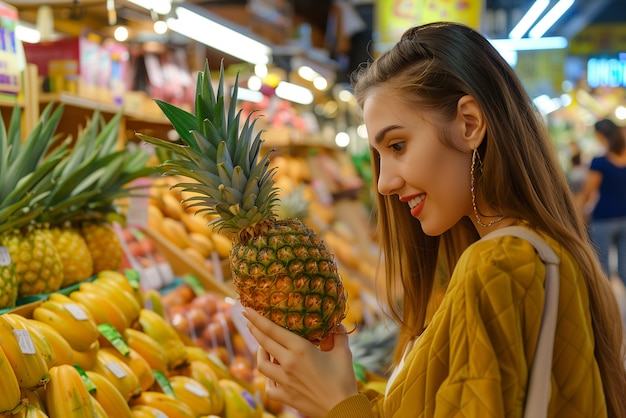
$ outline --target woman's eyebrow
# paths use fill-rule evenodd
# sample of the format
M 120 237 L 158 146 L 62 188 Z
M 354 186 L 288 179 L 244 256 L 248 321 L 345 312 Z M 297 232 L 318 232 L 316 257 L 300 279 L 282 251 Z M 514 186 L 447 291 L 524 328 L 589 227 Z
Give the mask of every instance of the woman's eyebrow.
M 402 128 L 398 125 L 391 125 L 382 129 L 376 134 L 374 138 L 376 143 L 379 144 L 382 142 L 387 133 L 393 130 Z

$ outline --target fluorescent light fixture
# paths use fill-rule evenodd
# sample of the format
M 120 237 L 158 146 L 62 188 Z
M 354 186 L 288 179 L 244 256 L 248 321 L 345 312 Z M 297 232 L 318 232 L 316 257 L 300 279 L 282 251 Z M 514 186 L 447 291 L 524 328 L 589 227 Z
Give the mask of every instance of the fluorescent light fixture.
M 152 10 L 157 13 L 161 15 L 166 15 L 170 13 L 172 7 L 171 4 L 171 0 L 128 0 L 132 3 L 148 10 Z
M 521 39 L 528 30 L 535 22 L 548 6 L 551 0 L 536 0 L 530 8 L 522 18 L 511 31 L 509 34 L 509 38 L 514 39 Z
M 568 47 L 568 39 L 564 37 L 546 37 L 548 38 L 531 39 L 533 38 L 511 39 L 491 39 L 490 41 L 497 50 L 501 51 L 512 51 L 535 50 L 558 49 L 563 49 Z
M 298 75 L 302 78 L 308 81 L 313 81 L 319 74 L 309 66 L 304 65 L 300 67 L 299 67 L 297 71 Z
M 529 31 L 529 36 L 532 38 L 541 38 L 553 25 L 573 4 L 575 0 L 559 0 L 557 4 L 553 6 L 551 10 L 547 12 L 543 18 Z
M 23 42 L 32 43 L 38 43 L 41 39 L 40 32 L 36 29 L 25 26 L 21 24 L 16 25 L 15 34 L 16 38 Z
M 175 10 L 175 17 L 169 17 L 167 20 L 168 27 L 172 30 L 182 35 L 221 51 L 247 62 L 254 64 L 269 64 L 272 51 L 270 47 L 254 39 L 224 25 L 217 22 L 217 21 L 192 11 L 184 7 L 177 7 Z
M 260 91 L 256 91 L 240 87 L 239 86 L 237 94 L 237 100 L 250 102 L 257 103 L 261 102 L 263 99 L 263 95 Z M 231 90 L 231 96 L 232 94 L 232 88 Z
M 561 108 L 562 104 L 559 98 L 551 98 L 547 95 L 543 94 L 533 99 L 535 105 L 542 114 L 547 115 Z
M 280 81 L 277 86 L 275 90 L 275 94 L 280 98 L 304 105 L 311 104 L 314 99 L 312 92 L 307 88 L 284 81 Z
M 323 91 L 327 89 L 329 85 L 327 80 L 323 77 L 319 76 L 314 78 L 312 82 L 314 87 L 318 90 Z

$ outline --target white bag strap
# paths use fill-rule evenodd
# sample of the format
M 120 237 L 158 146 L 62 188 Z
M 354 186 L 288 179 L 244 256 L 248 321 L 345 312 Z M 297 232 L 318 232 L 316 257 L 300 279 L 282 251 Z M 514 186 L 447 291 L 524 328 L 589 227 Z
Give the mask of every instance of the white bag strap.
M 516 226 L 511 226 L 494 231 L 486 235 L 483 239 L 491 238 L 499 236 L 515 236 L 525 239 L 533 245 L 546 266 L 545 294 L 543 315 L 534 359 L 531 367 L 524 414 L 524 418 L 539 418 L 547 416 L 550 394 L 553 350 L 558 310 L 560 281 L 559 270 L 560 260 L 550 246 L 536 233 L 524 227 Z

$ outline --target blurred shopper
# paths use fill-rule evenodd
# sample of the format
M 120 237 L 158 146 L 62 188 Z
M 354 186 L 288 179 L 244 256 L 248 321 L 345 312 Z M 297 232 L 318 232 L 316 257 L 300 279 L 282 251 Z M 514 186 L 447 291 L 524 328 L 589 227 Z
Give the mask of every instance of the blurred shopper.
M 587 165 L 582 162 L 582 157 L 580 148 L 576 140 L 569 143 L 570 151 L 570 166 L 567 173 L 567 179 L 571 189 L 575 196 L 581 193 L 584 184 L 587 176 L 588 169 Z
M 605 149 L 604 155 L 592 159 L 580 202 L 584 206 L 597 199 L 596 203 L 591 214 L 590 229 L 591 238 L 596 248 L 601 264 L 607 275 L 612 273 L 609 263 L 609 255 L 612 248 L 616 248 L 617 258 L 617 273 L 622 282 L 626 286 L 626 140 L 621 128 L 607 118 L 599 121 L 594 125 L 595 135 Z

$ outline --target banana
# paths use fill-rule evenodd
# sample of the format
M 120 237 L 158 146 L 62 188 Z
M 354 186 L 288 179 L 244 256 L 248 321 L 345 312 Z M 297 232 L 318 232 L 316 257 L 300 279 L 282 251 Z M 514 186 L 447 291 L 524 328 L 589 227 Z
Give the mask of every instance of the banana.
M 224 392 L 224 398 L 225 402 L 223 414 L 227 417 L 232 417 L 261 418 L 263 411 L 263 407 L 259 401 L 255 400 L 252 394 L 235 381 L 227 379 L 221 379 L 219 383 Z
M 177 340 L 182 341 L 179 335 L 173 326 L 163 317 L 151 310 L 145 308 L 140 310 L 139 319 L 139 323 L 143 331 L 149 335 L 161 344 L 173 340 Z
M 20 404 L 21 396 L 21 392 L 18 380 L 4 351 L 0 347 L 0 392 L 3 396 L 0 396 L 0 414 L 14 411 Z
M 173 376 L 169 378 L 171 386 L 176 398 L 188 405 L 196 416 L 215 414 L 221 412 L 216 410 L 218 406 L 213 404 L 213 400 L 209 391 L 199 382 L 191 377 L 183 376 Z
M 110 417 L 110 416 L 98 400 L 93 397 L 91 399 L 94 408 L 95 416 L 97 418 L 106 418 Z
M 209 392 L 211 400 L 212 410 L 206 415 L 220 415 L 224 408 L 224 395 L 222 387 L 219 384 L 219 378 L 211 366 L 205 362 L 197 360 L 194 360 L 190 362 L 189 366 L 183 369 L 181 375 L 189 377 L 203 385 L 205 389 Z
M 28 322 L 30 326 L 38 330 L 48 342 L 52 348 L 56 359 L 55 365 L 64 364 L 74 365 L 74 361 L 72 349 L 68 342 L 63 337 L 55 328 L 46 323 L 29 318 Z
M 48 415 L 41 409 L 33 405 L 28 404 L 24 406 L 20 411 L 16 413 L 11 415 L 11 418 L 48 418 Z
M 186 347 L 181 341 L 175 340 L 171 341 L 163 344 L 163 348 L 167 359 L 168 366 L 168 370 L 173 371 L 185 367 L 188 363 L 188 357 L 187 352 L 185 348 Z
M 153 385 L 155 378 L 151 368 L 147 361 L 138 353 L 136 351 L 129 347 L 130 351 L 128 355 L 123 355 L 118 349 L 111 347 L 105 347 L 100 350 L 108 351 L 130 367 L 138 378 L 140 387 L 144 390 L 148 390 Z
M 4 353 L 8 362 L 13 370 L 16 378 L 21 389 L 32 389 L 37 388 L 46 384 L 50 378 L 48 370 L 48 366 L 44 357 L 40 354 L 30 338 L 29 334 L 25 334 L 18 329 L 16 330 L 4 316 L 0 314 L 0 348 Z
M 91 397 L 77 369 L 70 365 L 61 365 L 50 368 L 51 379 L 46 388 L 46 402 L 48 409 L 48 414 L 50 418 L 96 418 L 96 414 Z
M 153 311 L 146 309 L 141 309 L 139 317 L 139 323 L 143 332 L 144 332 L 158 342 L 164 351 L 168 362 L 168 370 L 173 370 L 185 366 L 188 362 L 184 343 L 175 329 L 167 320 Z
M 44 335 L 34 326 L 30 324 L 30 320 L 21 315 L 9 312 L 4 314 L 4 318 L 9 322 L 14 329 L 27 331 L 29 334 L 31 339 L 37 350 L 44 358 L 49 369 L 56 364 L 56 355 L 50 343 Z
M 45 386 L 37 390 L 22 390 L 22 401 L 29 405 L 33 406 L 39 409 L 44 412 L 46 411 L 45 403 L 43 398 L 42 400 L 42 393 L 45 399 Z
M 117 388 L 104 376 L 94 371 L 86 371 L 87 375 L 92 381 L 96 387 L 96 392 L 92 395 L 106 411 L 107 416 L 119 418 L 131 418 L 132 414 L 129 405 Z
M 192 346 L 186 345 L 185 349 L 187 353 L 187 357 L 190 362 L 199 361 L 204 363 L 210 366 L 219 379 L 234 379 L 228 368 L 219 358 L 211 354 L 206 352 L 203 348 L 196 346 Z
M 93 317 L 96 324 L 109 323 L 119 332 L 121 332 L 130 325 L 130 321 L 119 307 L 115 304 L 114 300 L 104 297 L 101 292 L 84 290 L 72 291 L 69 296 L 71 300 L 86 306 Z
M 89 316 L 85 310 L 75 303 L 63 303 L 51 300 L 47 300 L 33 310 L 33 318 L 39 321 L 47 323 L 55 328 L 68 342 L 73 349 L 79 351 L 83 351 L 88 349 L 94 341 L 98 339 L 99 333 L 95 321 Z
M 96 278 L 92 283 L 95 286 L 100 288 L 115 301 L 118 306 L 120 306 L 130 321 L 131 325 L 137 320 L 141 306 L 135 298 L 134 294 L 123 289 L 121 289 L 114 283 L 112 281 L 100 278 Z
M 138 282 L 136 287 L 134 286 L 126 275 L 120 272 L 111 270 L 106 270 L 98 273 L 97 278 L 114 283 L 117 286 L 123 289 L 134 296 L 139 305 L 142 306 L 144 302 L 143 295 Z
M 143 392 L 137 397 L 131 401 L 131 405 L 148 405 L 161 411 L 169 418 L 196 418 L 190 406 L 180 400 L 160 392 L 150 391 Z
M 152 369 L 160 371 L 164 373 L 168 370 L 168 362 L 164 352 L 158 342 L 144 332 L 131 328 L 127 328 L 123 334 L 128 346 L 134 350 L 146 360 Z
M 76 350 L 72 349 L 72 355 L 75 363 L 83 369 L 86 370 L 91 369 L 95 363 L 97 358 L 97 354 L 100 348 L 100 343 L 97 339 L 87 350 L 81 351 Z
M 147 307 L 149 303 L 151 310 L 163 317 L 165 317 L 165 310 L 161 296 L 158 290 L 154 289 L 146 289 L 143 294 L 144 305 Z
M 134 418 L 168 418 L 165 413 L 153 407 L 145 405 L 135 405 L 130 408 Z
M 96 355 L 96 360 L 91 370 L 102 375 L 110 381 L 118 390 L 127 401 L 138 395 L 142 391 L 138 377 L 130 367 L 111 353 L 101 348 Z

